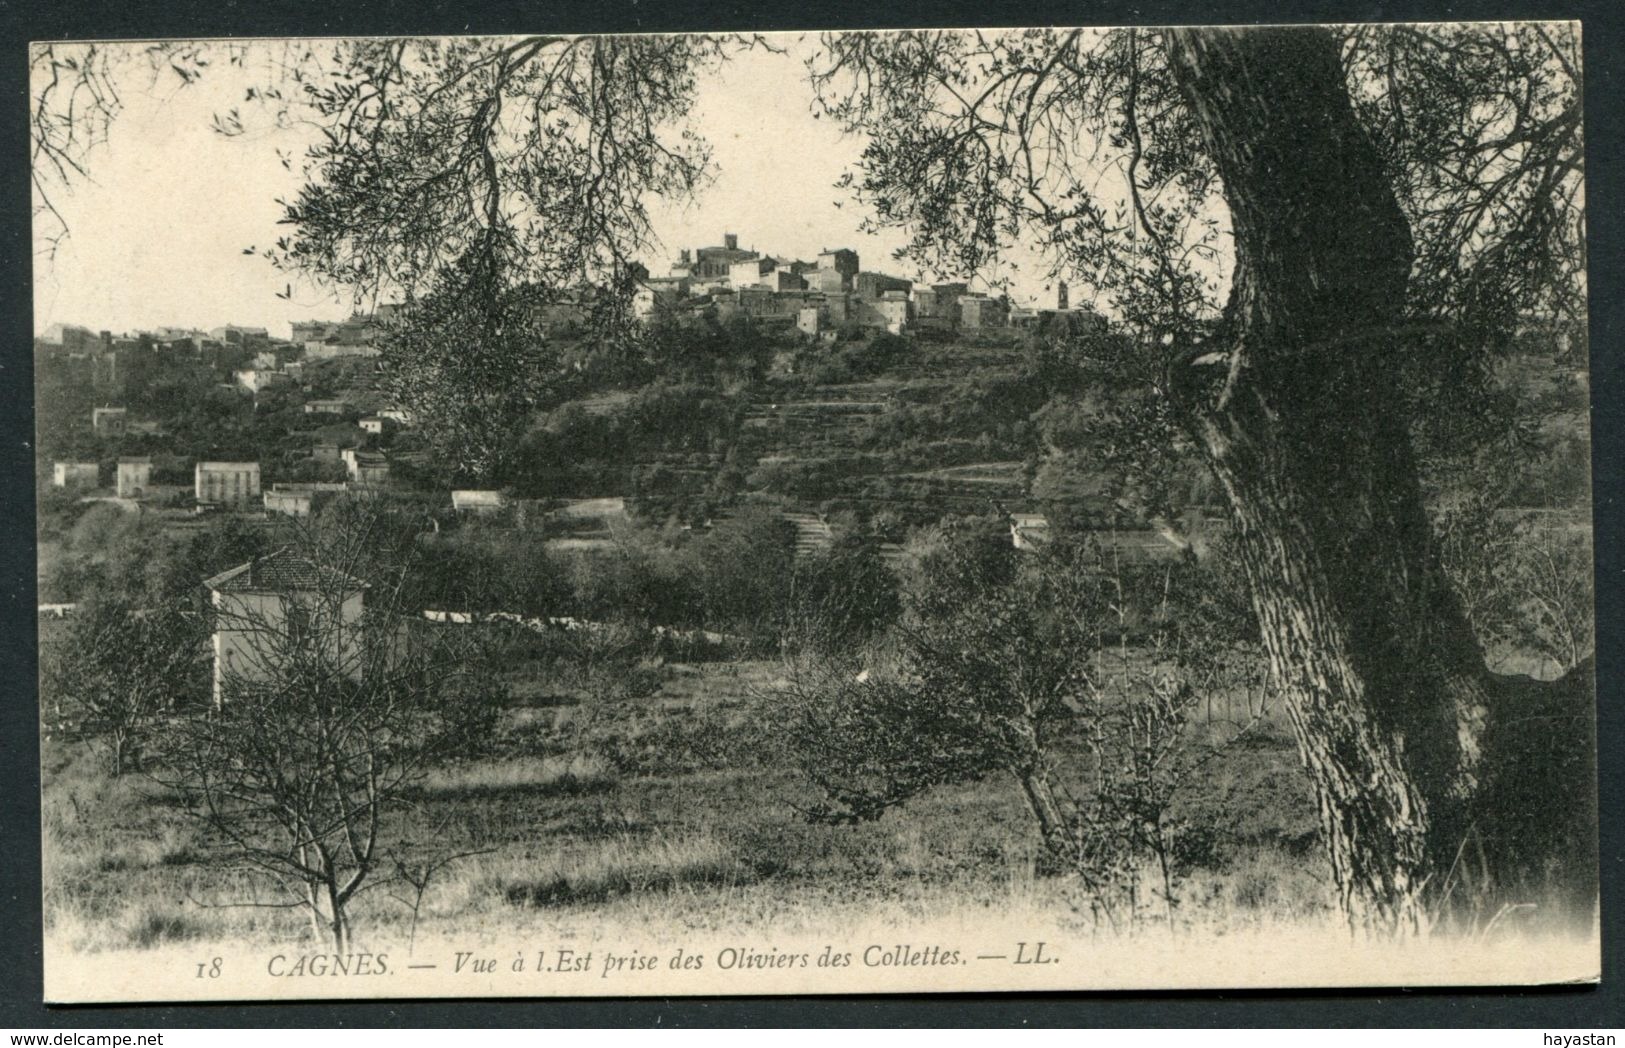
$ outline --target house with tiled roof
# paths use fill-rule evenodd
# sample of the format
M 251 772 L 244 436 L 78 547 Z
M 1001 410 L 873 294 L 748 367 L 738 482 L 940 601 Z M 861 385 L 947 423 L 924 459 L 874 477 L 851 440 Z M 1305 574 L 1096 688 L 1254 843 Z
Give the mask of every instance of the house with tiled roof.
M 390 466 L 387 457 L 381 453 L 349 448 L 341 450 L 340 456 L 346 467 L 348 476 L 353 483 L 365 486 L 380 485 L 388 482 Z
M 359 676 L 362 666 L 361 626 L 367 583 L 351 575 L 318 563 L 287 546 L 205 579 L 212 625 L 213 695 L 218 706 L 232 690 L 280 680 L 288 667 L 304 659 L 321 659 L 346 675 Z

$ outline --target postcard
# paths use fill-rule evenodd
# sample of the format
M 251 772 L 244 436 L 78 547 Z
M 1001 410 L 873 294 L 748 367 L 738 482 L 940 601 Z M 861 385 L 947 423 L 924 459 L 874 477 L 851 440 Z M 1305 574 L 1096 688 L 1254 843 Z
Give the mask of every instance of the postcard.
M 48 42 L 31 47 L 45 970 L 49 1002 L 1499 985 L 1596 982 L 1600 971 L 1582 64 L 1577 22 L 1263 27 L 1085 27 L 744 34 Z

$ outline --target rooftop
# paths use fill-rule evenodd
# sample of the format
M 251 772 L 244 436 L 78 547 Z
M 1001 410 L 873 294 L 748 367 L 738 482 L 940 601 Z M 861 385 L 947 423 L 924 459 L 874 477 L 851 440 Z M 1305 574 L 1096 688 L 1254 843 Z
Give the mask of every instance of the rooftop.
M 333 586 L 349 589 L 364 589 L 367 584 L 343 572 L 322 566 L 295 553 L 290 546 L 282 548 L 225 571 L 204 581 L 203 585 L 216 592 L 280 592 L 300 590 L 315 590 Z

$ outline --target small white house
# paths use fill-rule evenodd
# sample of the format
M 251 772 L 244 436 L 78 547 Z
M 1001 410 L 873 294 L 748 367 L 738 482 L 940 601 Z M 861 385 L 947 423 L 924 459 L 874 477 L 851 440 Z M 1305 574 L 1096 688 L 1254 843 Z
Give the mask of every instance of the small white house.
M 94 488 L 99 486 L 99 468 L 96 462 L 55 462 L 53 469 L 53 486 L 57 488 Z
M 314 493 L 309 491 L 272 491 L 263 492 L 263 503 L 267 515 L 278 514 L 296 518 L 305 518 L 311 515 L 314 499 Z
M 1010 515 L 1010 529 L 1013 547 L 1019 550 L 1034 550 L 1049 541 L 1050 537 L 1049 523 L 1045 515 L 1033 513 L 1018 513 Z
M 121 436 L 126 432 L 128 418 L 127 409 L 120 407 L 107 407 L 105 408 L 93 408 L 92 415 L 93 432 L 99 437 L 110 437 Z
M 260 368 L 237 371 L 235 377 L 238 384 L 251 392 L 256 393 L 277 386 L 289 383 L 291 379 L 285 372 Z
M 145 495 L 150 486 L 150 478 L 152 466 L 149 457 L 121 457 L 117 462 L 116 493 L 120 498 L 139 498 Z
M 479 514 L 488 514 L 498 512 L 507 506 L 507 500 L 502 491 L 465 489 L 466 490 L 453 490 L 451 494 L 453 507 L 456 512 L 467 512 Z
M 341 457 L 345 464 L 350 480 L 358 485 L 367 486 L 384 484 L 388 482 L 390 469 L 388 459 L 379 453 L 346 448 L 341 451 Z
M 212 625 L 213 697 L 218 707 L 231 689 L 275 682 L 290 660 L 319 653 L 347 676 L 358 677 L 364 669 L 362 629 L 366 583 L 342 572 L 318 564 L 286 547 L 206 579 Z

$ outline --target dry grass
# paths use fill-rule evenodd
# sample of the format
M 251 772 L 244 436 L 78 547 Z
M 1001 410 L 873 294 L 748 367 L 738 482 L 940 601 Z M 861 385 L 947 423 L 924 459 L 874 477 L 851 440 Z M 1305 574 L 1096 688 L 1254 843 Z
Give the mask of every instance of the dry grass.
M 479 760 L 439 767 L 431 770 L 416 791 L 422 797 L 443 799 L 458 796 L 528 793 L 547 795 L 566 795 L 603 792 L 615 788 L 615 776 L 602 760 L 590 755 L 573 755 L 535 759 Z
M 491 756 L 437 767 L 415 788 L 392 831 L 397 837 L 431 838 L 442 855 L 462 855 L 434 876 L 418 910 L 420 936 L 490 928 L 509 935 L 555 927 L 626 927 L 728 934 L 755 928 L 793 934 L 1010 917 L 1090 929 L 1089 908 L 1070 879 L 1047 875 L 1019 790 L 1001 778 L 941 788 L 874 822 L 853 826 L 809 825 L 798 812 L 809 798 L 799 774 L 770 755 L 779 665 L 764 662 L 669 667 L 660 692 L 615 714 L 679 748 L 655 771 L 618 769 L 598 753 L 532 744 L 586 711 L 578 707 L 516 707 L 499 729 L 511 743 Z M 110 781 L 82 744 L 53 739 L 45 748 L 46 920 L 52 938 L 80 950 L 164 949 L 171 945 L 220 941 L 282 943 L 312 936 L 307 918 L 262 881 L 211 862 L 185 812 L 140 776 Z M 1251 928 L 1285 915 L 1311 920 L 1326 912 L 1316 856 L 1302 851 L 1312 814 L 1285 737 L 1265 733 L 1249 750 L 1212 768 L 1182 818 L 1217 835 L 1216 843 L 1193 836 L 1194 853 L 1180 891 L 1180 920 L 1190 926 Z M 361 896 L 354 917 L 361 939 L 403 937 L 413 912 L 391 885 Z M 689 756 L 695 731 L 723 742 L 703 762 Z M 1162 903 L 1147 890 L 1142 906 L 1147 922 L 1161 912 Z

